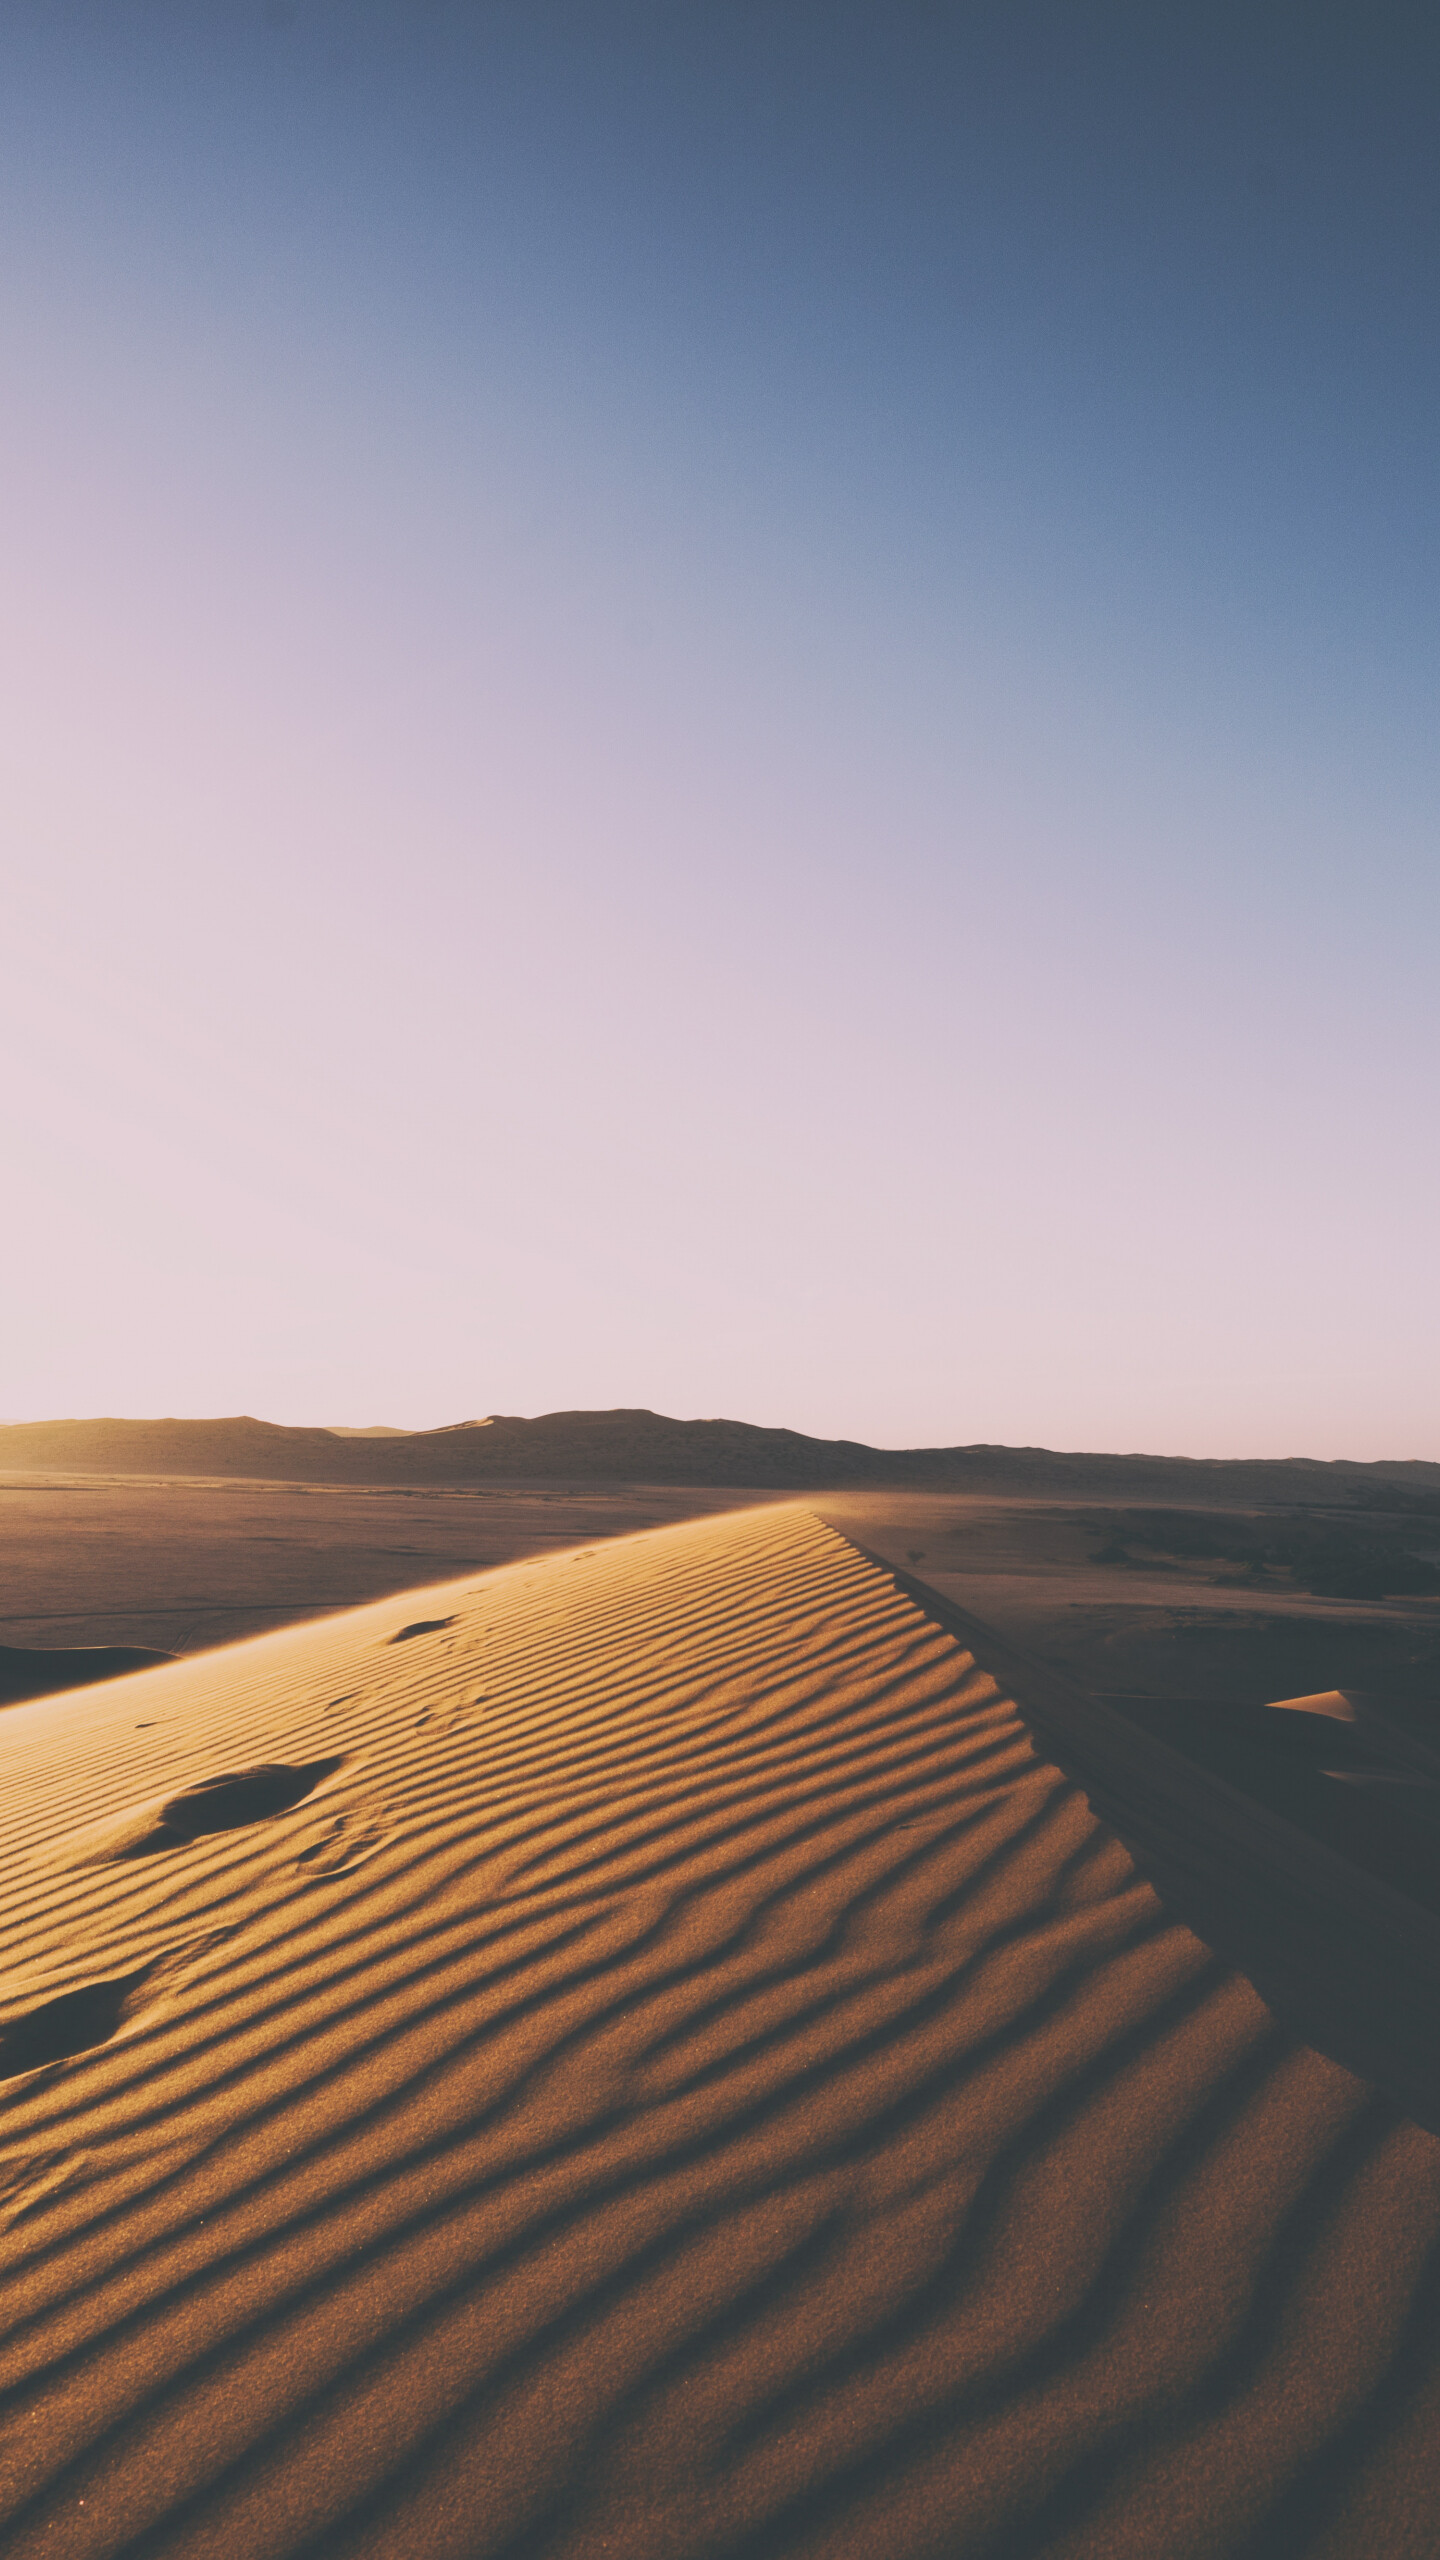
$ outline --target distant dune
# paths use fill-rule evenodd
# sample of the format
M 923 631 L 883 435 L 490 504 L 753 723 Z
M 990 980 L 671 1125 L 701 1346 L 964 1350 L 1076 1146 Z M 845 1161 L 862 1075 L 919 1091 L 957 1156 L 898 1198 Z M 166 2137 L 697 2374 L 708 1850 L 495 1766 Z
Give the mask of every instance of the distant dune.
M 0 1722 L 11 1814 L 0 1869 L 10 1968 L 0 2015 L 3 2505 L 8 2560 L 301 2560 L 1263 2560 L 1431 2560 L 1440 2516 L 1440 2356 L 1430 2267 L 1440 2233 L 1440 2142 L 1278 2027 L 1254 1991 L 1167 1914 L 962 1635 L 799 1504 L 774 1505 L 547 1556 L 24 1708 Z
M 0 1470 L 180 1474 L 290 1481 L 450 1485 L 491 1481 L 621 1481 L 782 1489 L 909 1485 L 1001 1494 L 1232 1500 L 1342 1500 L 1371 1486 L 1440 1497 L 1440 1462 L 1217 1461 L 989 1446 L 888 1450 L 726 1420 L 677 1420 L 638 1408 L 605 1412 L 563 1412 L 531 1419 L 497 1416 L 420 1433 L 279 1426 L 244 1416 L 210 1420 L 62 1420 L 0 1427 Z

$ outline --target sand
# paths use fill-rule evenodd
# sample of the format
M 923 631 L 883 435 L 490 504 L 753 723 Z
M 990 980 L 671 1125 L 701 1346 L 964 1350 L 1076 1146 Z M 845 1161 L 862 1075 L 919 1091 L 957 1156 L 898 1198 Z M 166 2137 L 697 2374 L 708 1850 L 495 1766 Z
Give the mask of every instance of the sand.
M 48 1665 L 6 1663 L 13 1651 L 109 1645 L 187 1653 L 533 1554 L 776 1497 L 735 1486 L 585 1482 L 412 1487 L 255 1482 L 196 1475 L 0 1474 L 0 1698 L 49 1687 Z M 1315 1595 L 1281 1572 L 1258 1580 L 1219 1557 L 1098 1563 L 1096 1551 L 1129 1540 L 1150 1505 L 874 1489 L 840 1494 L 811 1486 L 798 1497 L 854 1538 L 1101 1695 L 1147 1694 L 1241 1701 L 1341 1687 L 1419 1690 L 1430 1707 L 1440 1696 L 1440 1597 L 1413 1593 L 1366 1600 Z M 1296 1516 L 1435 1550 L 1440 1531 L 1420 1513 L 1312 1509 Z M 1166 1499 L 1197 1530 L 1225 1514 L 1234 1528 L 1266 1536 L 1278 1517 L 1272 1506 L 1235 1514 L 1231 1497 L 1186 1505 L 1178 1473 Z
M 1130 1566 L 1100 1560 L 1108 1548 L 1132 1542 L 1132 1524 L 1147 1517 L 1150 1499 L 990 1499 L 892 1489 L 814 1493 L 813 1505 L 828 1522 L 1069 1676 L 1091 1694 L 1262 1702 L 1273 1697 L 1346 1685 L 1412 1692 L 1433 1709 L 1440 1700 L 1440 1596 L 1411 1593 L 1365 1598 L 1317 1594 L 1283 1571 L 1258 1577 L 1221 1557 L 1147 1559 L 1139 1546 Z M 1216 1466 L 1209 1500 L 1196 1500 L 1192 1461 L 1190 1492 L 1179 1468 L 1164 1492 L 1166 1507 L 1196 1530 L 1222 1513 L 1236 1530 L 1262 1538 L 1296 1522 L 1349 1536 L 1378 1537 L 1440 1557 L 1440 1517 L 1368 1506 L 1296 1505 L 1292 1486 L 1282 1501 L 1237 1510 L 1227 1482 L 1247 1471 Z
M 970 1650 L 805 1506 L 790 1503 L 646 1532 L 478 1575 L 7 1712 L 0 2177 L 5 2269 L 0 2433 L 7 2554 L 504 2560 L 945 2554 L 1430 2560 L 1440 2520 L 1439 2143 L 1345 2070 L 1283 2034 L 1255 1992 L 1169 1916 Z
M 466 1573 L 706 1513 L 725 1512 L 754 1497 L 732 1489 L 580 1485 L 556 1488 L 343 1486 L 155 1476 L 0 1473 L 0 1700 L 5 1696 L 6 1653 L 110 1645 L 192 1653 Z M 54 1684 L 43 1665 L 26 1665 L 36 1695 Z

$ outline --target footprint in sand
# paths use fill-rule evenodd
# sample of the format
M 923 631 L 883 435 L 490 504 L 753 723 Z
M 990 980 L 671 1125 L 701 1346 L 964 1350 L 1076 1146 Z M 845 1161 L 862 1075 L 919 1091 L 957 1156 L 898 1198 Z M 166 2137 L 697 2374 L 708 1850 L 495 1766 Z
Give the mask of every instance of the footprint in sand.
M 89 2166 L 91 2155 L 83 2150 L 9 2162 L 0 2167 L 0 2230 L 11 2229 L 69 2185 Z
M 308 1878 L 337 1877 L 348 1874 L 379 1848 L 390 1835 L 392 1819 L 388 1808 L 376 1799 L 352 1799 L 335 1816 L 327 1828 L 296 1860 L 296 1872 Z
M 462 1701 L 447 1712 L 427 1709 L 415 1719 L 414 1729 L 418 1729 L 436 1723 L 436 1736 L 453 1734 L 467 1723 L 469 1710 L 467 1702 Z

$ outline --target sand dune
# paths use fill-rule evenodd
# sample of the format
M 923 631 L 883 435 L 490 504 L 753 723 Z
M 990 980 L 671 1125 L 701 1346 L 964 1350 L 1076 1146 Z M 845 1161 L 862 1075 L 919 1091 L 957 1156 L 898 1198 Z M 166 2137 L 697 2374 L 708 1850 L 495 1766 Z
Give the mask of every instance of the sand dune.
M 9 1815 L 0 1876 L 8 1949 L 0 2050 L 4 2511 L 12 2560 L 346 2554 L 346 2560 L 723 2560 L 911 2555 L 1423 2560 L 1440 2516 L 1433 2249 L 1440 2232 L 1440 2145 L 1340 2068 L 1283 2036 L 1251 1987 L 1174 1923 L 969 1650 L 878 1567 L 797 1505 L 777 1505 L 504 1568 L 7 1714 L 0 1733 Z

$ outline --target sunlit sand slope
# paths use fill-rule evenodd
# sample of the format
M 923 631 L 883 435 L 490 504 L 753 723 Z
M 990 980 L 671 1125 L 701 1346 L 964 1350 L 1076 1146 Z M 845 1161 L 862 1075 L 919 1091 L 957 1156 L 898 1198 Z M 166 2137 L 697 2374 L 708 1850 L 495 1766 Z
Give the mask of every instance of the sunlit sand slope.
M 1432 2555 L 1440 2410 L 1430 2252 L 1440 2225 L 1440 2148 L 1336 2066 L 1282 2039 L 1255 1994 L 1175 1925 L 966 1651 L 842 1539 L 789 1505 L 681 1526 L 453 1584 L 7 1715 L 0 2177 L 6 2221 L 3 2485 L 9 2556 L 349 2554 L 367 2560 L 692 2560 L 692 2555 L 1147 2555 Z

